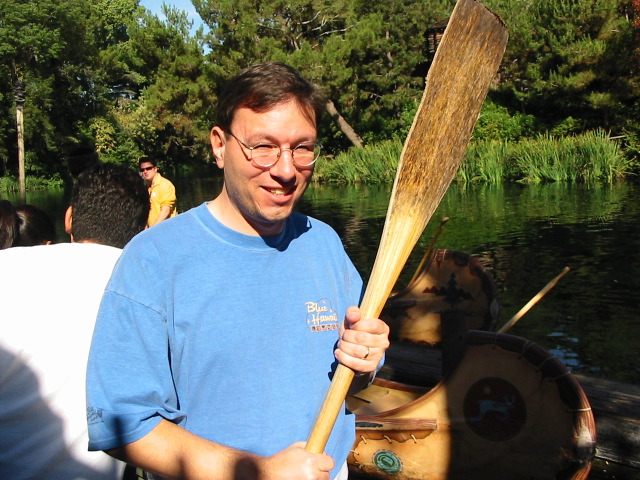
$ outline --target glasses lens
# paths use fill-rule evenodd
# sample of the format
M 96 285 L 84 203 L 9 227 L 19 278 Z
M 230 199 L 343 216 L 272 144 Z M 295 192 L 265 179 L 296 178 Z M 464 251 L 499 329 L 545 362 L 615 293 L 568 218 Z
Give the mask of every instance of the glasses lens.
M 299 145 L 292 150 L 293 159 L 295 164 L 302 167 L 310 166 L 315 162 L 319 155 L 320 151 L 320 146 L 316 144 L 303 144 Z
M 251 158 L 258 166 L 265 167 L 269 167 L 273 165 L 278 161 L 280 149 L 277 145 L 265 144 L 263 145 L 257 145 L 251 149 Z

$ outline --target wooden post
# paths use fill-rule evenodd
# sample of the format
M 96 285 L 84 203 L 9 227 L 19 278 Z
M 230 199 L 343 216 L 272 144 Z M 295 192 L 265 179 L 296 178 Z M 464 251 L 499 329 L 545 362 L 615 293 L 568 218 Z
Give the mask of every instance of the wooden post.
M 23 111 L 25 99 L 24 83 L 20 80 L 16 80 L 14 87 L 14 95 L 16 106 L 17 139 L 18 153 L 18 177 L 20 198 L 22 202 L 26 202 L 26 189 L 25 166 L 24 135 L 24 130 Z

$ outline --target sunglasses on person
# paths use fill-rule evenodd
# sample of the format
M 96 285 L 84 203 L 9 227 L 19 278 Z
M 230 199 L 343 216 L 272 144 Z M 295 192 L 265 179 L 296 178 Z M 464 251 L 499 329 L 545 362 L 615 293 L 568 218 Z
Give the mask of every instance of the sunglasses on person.
M 151 166 L 148 167 L 142 167 L 138 170 L 141 172 L 145 172 L 153 169 L 157 167 Z

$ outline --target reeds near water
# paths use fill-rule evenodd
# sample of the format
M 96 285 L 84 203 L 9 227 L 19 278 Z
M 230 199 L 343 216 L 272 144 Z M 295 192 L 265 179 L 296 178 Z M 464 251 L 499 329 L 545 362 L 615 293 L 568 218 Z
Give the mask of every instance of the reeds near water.
M 556 138 L 546 134 L 516 142 L 500 141 L 488 141 L 472 142 L 467 150 L 465 158 L 457 172 L 456 181 L 460 183 L 476 183 L 499 184 L 506 182 L 536 183 L 547 182 L 589 183 L 596 182 L 608 183 L 630 174 L 633 169 L 633 162 L 625 157 L 617 142 L 601 129 L 577 135 Z M 393 183 L 403 143 L 397 138 L 361 148 L 354 148 L 331 159 L 321 159 L 316 166 L 315 180 L 320 182 L 341 183 Z
M 403 144 L 398 138 L 368 145 L 363 148 L 352 148 L 345 152 L 341 153 L 334 158 L 322 158 L 317 162 L 314 175 L 315 180 L 321 182 L 350 184 L 361 183 L 393 183 Z
M 27 175 L 25 183 L 28 191 L 42 190 L 59 189 L 63 188 L 64 184 L 61 178 L 57 177 L 53 178 L 43 178 Z M 19 183 L 17 178 L 9 176 L 0 177 L 0 192 L 19 192 Z

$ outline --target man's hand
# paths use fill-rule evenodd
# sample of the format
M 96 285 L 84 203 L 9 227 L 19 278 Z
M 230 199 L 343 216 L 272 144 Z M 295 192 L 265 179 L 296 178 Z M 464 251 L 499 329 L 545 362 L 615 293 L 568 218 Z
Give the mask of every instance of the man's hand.
M 330 480 L 329 474 L 334 465 L 332 458 L 325 454 L 315 454 L 308 452 L 304 449 L 305 442 L 298 442 L 272 456 L 268 457 L 261 462 L 259 474 L 258 478 L 263 480 Z
M 344 322 L 340 329 L 340 340 L 334 353 L 337 360 L 357 373 L 370 373 L 375 372 L 389 345 L 389 328 L 381 319 L 362 318 L 359 307 L 350 307 L 346 313 Z

